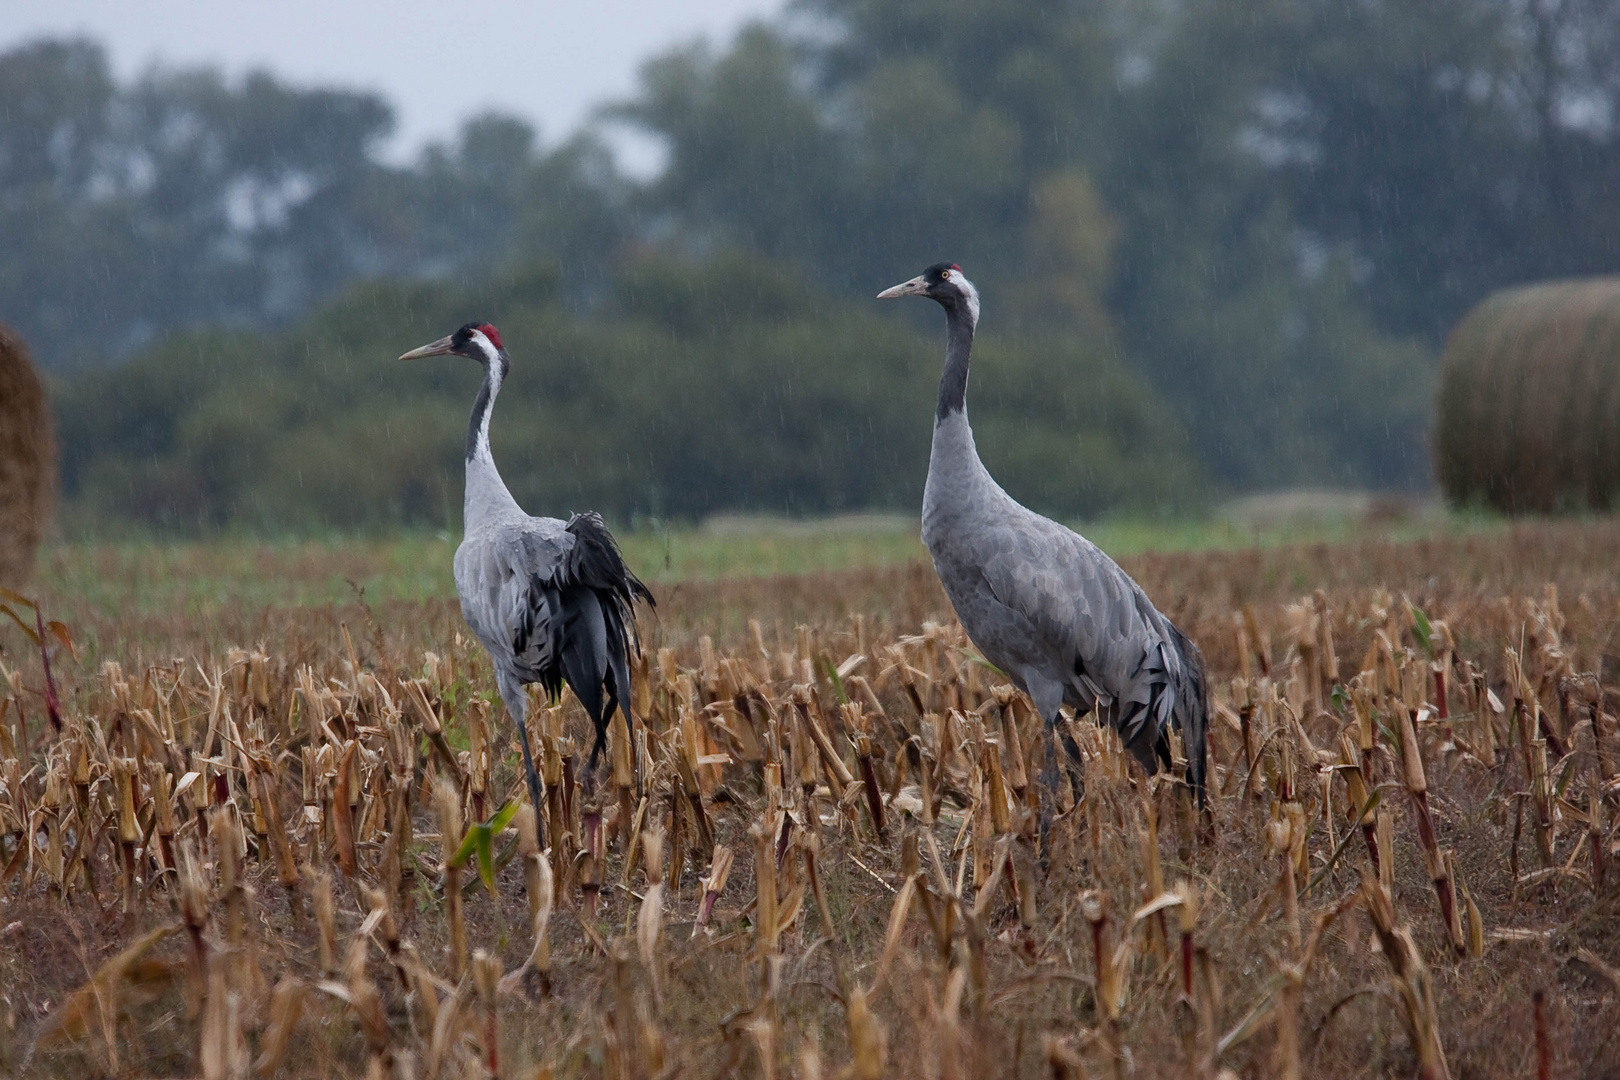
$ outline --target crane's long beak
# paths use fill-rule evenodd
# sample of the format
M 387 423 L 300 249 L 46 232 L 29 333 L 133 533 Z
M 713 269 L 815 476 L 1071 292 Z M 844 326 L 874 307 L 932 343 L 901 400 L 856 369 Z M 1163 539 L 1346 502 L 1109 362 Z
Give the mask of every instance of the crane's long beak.
M 399 360 L 410 360 L 438 356 L 455 354 L 452 345 L 452 337 L 447 336 L 438 340 L 408 352 L 399 357 Z
M 910 280 L 882 291 L 876 297 L 880 299 L 884 299 L 927 294 L 927 284 L 923 276 L 919 276 Z

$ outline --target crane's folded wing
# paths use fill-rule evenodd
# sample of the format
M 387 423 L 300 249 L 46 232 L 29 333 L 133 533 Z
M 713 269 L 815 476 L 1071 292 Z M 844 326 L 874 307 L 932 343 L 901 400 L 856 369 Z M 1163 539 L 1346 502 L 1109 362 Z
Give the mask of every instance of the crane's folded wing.
M 1134 584 L 1109 557 L 1079 536 L 1051 521 L 1012 522 L 986 533 L 980 543 L 980 567 L 998 600 L 1030 621 L 1046 647 L 1078 676 L 1084 676 L 1110 698 L 1131 683 L 1131 676 L 1159 635 L 1141 620 Z
M 1084 538 L 1058 524 L 1033 515 L 983 532 L 976 542 L 976 555 L 986 582 L 999 603 L 1028 622 L 1046 654 L 1070 682 L 1080 703 L 1095 702 L 1126 744 L 1150 768 L 1160 742 L 1173 723 L 1198 727 L 1190 734 L 1201 739 L 1204 709 L 1201 660 L 1195 647 L 1157 610 L 1137 584 L 1109 557 Z
M 456 553 L 455 571 L 464 619 L 497 662 L 511 661 L 528 680 L 552 683 L 555 679 L 543 677 L 556 669 L 555 638 L 559 624 L 559 572 L 575 542 L 559 520 L 531 519 L 527 522 L 506 525 L 477 536 L 468 536 Z

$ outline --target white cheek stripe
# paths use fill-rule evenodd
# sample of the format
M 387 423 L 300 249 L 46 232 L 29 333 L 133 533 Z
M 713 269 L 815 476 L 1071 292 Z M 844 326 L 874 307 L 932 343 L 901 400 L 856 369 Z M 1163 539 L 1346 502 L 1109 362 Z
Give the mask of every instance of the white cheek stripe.
M 494 366 L 498 359 L 498 352 L 485 334 L 478 330 L 472 330 L 471 340 L 476 343 L 484 353 L 487 361 Z
M 957 270 L 958 282 L 965 295 L 971 316 L 974 323 L 978 322 L 980 311 L 980 299 L 975 286 L 963 275 Z

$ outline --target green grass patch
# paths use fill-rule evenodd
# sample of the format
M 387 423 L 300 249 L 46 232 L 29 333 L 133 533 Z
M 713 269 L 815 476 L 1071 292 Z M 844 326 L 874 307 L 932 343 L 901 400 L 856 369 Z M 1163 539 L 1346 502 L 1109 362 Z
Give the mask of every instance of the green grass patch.
M 44 597 L 71 598 L 74 605 L 102 611 L 168 612 L 179 615 L 202 615 L 232 606 L 247 610 L 351 603 L 360 589 L 368 602 L 413 601 L 455 597 L 451 565 L 457 538 L 409 533 L 398 537 L 259 540 L 236 537 L 169 543 L 159 541 L 55 543 L 41 553 L 37 588 Z M 913 518 L 882 516 L 797 522 L 733 518 L 707 527 L 620 532 L 621 543 L 630 566 L 648 582 L 665 585 L 715 579 L 784 576 L 892 566 L 928 560 Z M 1502 528 L 1502 519 L 1435 512 L 1382 520 L 1347 514 L 1258 523 L 1218 518 L 1195 520 L 1113 520 L 1079 526 L 1085 535 L 1118 559 L 1141 554 L 1345 542 L 1374 538 L 1401 540 Z

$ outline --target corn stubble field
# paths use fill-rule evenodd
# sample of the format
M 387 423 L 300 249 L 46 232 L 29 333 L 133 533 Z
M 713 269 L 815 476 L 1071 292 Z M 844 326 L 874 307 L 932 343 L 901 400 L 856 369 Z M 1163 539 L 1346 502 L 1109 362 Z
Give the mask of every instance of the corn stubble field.
M 533 714 L 547 801 L 541 822 L 526 808 L 514 737 L 452 599 L 189 612 L 87 603 L 43 587 L 43 620 L 62 619 L 79 652 L 51 652 L 60 727 L 52 726 L 40 656 L 16 629 L 6 631 L 0 731 L 0 1073 L 22 1076 L 771 1077 L 1576 1076 L 1620 1069 L 1620 871 L 1610 866 L 1619 810 L 1620 524 L 1532 524 L 1466 537 L 1134 558 L 1126 566 L 1203 648 L 1210 668 L 1212 793 L 1204 815 L 1174 781 L 1141 777 L 1111 734 L 1080 717 L 1084 799 L 1065 782 L 1048 852 L 1034 827 L 1041 731 L 1026 702 L 973 656 L 928 566 L 662 587 L 637 686 L 634 777 L 622 725 L 595 798 L 580 785 L 589 725 L 572 701 Z

